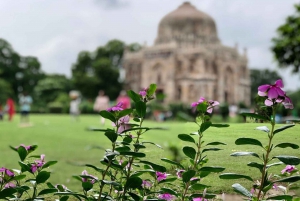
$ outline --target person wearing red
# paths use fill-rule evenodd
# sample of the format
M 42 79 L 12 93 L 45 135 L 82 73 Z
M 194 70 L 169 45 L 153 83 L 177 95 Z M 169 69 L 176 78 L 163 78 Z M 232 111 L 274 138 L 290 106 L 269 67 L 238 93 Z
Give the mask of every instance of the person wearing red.
M 131 101 L 129 97 L 127 95 L 126 91 L 122 90 L 120 93 L 119 97 L 117 99 L 117 103 L 121 103 L 120 102 L 122 103 L 122 107 L 123 109 L 127 109 L 131 107 Z
M 14 103 L 13 99 L 9 98 L 8 98 L 6 103 L 8 118 L 9 121 L 12 121 L 13 116 L 15 113 Z

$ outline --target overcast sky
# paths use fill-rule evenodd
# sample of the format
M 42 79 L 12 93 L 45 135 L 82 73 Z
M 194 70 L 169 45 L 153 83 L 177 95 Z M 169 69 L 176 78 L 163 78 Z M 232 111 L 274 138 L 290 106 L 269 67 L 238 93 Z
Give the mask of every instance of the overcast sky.
M 146 41 L 148 45 L 152 45 L 156 36 L 158 23 L 165 15 L 175 9 L 185 1 L 181 0 L 47 0 L 0 0 L 0 38 L 6 39 L 18 53 L 25 56 L 30 55 L 38 57 L 42 64 L 42 69 L 48 73 L 63 73 L 70 76 L 70 69 L 80 51 L 84 50 L 93 51 L 99 46 L 104 44 L 111 39 L 119 39 L 128 43 L 137 42 L 142 43 Z M 293 5 L 300 1 L 294 0 L 189 0 L 193 5 L 212 16 L 216 21 L 219 37 L 222 43 L 228 46 L 234 46 L 237 42 L 241 53 L 244 47 L 248 48 L 249 68 L 262 68 L 277 69 L 276 64 L 270 51 L 271 38 L 276 36 L 276 28 L 284 22 L 286 17 L 294 12 Z M 300 88 L 300 79 L 298 75 L 291 76 L 290 70 L 280 70 L 285 82 L 285 89 L 293 89 Z

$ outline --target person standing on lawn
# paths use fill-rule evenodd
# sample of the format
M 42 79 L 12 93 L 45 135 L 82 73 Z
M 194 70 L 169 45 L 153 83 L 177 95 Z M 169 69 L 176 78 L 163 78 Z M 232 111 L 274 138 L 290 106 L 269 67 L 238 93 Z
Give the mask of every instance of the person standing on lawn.
M 27 92 L 23 92 L 23 93 L 20 97 L 19 99 L 21 115 L 21 126 L 30 126 L 29 119 L 29 114 L 31 109 L 31 105 L 33 101 L 31 96 L 28 95 Z
M 102 110 L 105 110 L 109 108 L 109 101 L 110 101 L 108 96 L 106 96 L 104 91 L 102 90 L 100 90 L 97 97 L 96 98 L 95 102 L 93 107 L 94 111 L 99 112 Z M 106 124 L 105 123 L 105 118 L 101 117 L 101 121 L 100 119 L 102 125 Z
M 122 90 L 120 93 L 119 97 L 117 99 L 117 103 L 120 103 L 121 101 L 122 105 L 121 107 L 124 109 L 127 109 L 131 107 L 131 101 L 129 97 L 128 98 L 127 94 L 125 90 Z
M 8 115 L 8 120 L 11 121 L 12 121 L 13 117 L 13 116 L 15 113 L 15 111 L 14 102 L 12 98 L 8 98 L 6 104 L 6 111 Z

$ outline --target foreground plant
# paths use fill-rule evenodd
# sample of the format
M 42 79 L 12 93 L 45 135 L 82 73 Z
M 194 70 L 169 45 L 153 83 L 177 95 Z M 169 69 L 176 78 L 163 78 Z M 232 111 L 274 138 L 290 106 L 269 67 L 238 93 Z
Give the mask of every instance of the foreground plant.
M 235 152 L 230 155 L 235 157 L 244 156 L 253 156 L 257 158 L 262 162 L 259 163 L 255 162 L 251 162 L 247 164 L 250 167 L 258 169 L 261 174 L 260 179 L 257 181 L 249 176 L 232 173 L 225 173 L 219 176 L 222 179 L 236 179 L 243 178 L 254 182 L 252 192 L 249 191 L 238 183 L 234 184 L 233 185 L 234 190 L 245 196 L 250 200 L 256 201 L 268 199 L 277 200 L 292 200 L 292 195 L 285 195 L 273 196 L 268 195 L 268 191 L 273 188 L 273 186 L 283 182 L 293 183 L 300 180 L 300 176 L 292 176 L 280 179 L 276 179 L 269 174 L 268 171 L 271 167 L 284 164 L 289 165 L 298 165 L 300 161 L 299 157 L 285 155 L 273 156 L 271 154 L 274 149 L 283 148 L 288 148 L 297 149 L 300 147 L 296 144 L 287 142 L 284 142 L 274 145 L 273 140 L 275 136 L 277 137 L 279 133 L 296 125 L 291 124 L 275 129 L 275 116 L 278 108 L 281 104 L 287 109 L 293 109 L 293 105 L 290 99 L 282 89 L 283 88 L 283 84 L 281 80 L 277 80 L 273 86 L 268 84 L 258 87 L 258 95 L 264 98 L 265 107 L 270 107 L 272 111 L 271 116 L 265 116 L 249 113 L 244 113 L 242 115 L 269 122 L 271 127 L 270 129 L 266 126 L 260 126 L 255 128 L 267 134 L 268 141 L 267 145 L 263 145 L 258 139 L 249 138 L 245 137 L 237 139 L 235 142 L 236 145 L 251 145 L 258 146 L 263 149 L 263 153 L 259 155 L 258 153 L 252 152 Z M 281 162 L 272 162 L 277 159 Z
M 19 170 L 14 169 L 12 170 L 5 168 L 4 167 L 0 168 L 0 199 L 7 200 L 27 200 L 25 201 L 41 200 L 46 196 L 59 191 L 51 183 L 47 183 L 48 188 L 40 190 L 40 186 L 43 186 L 50 177 L 51 173 L 52 172 L 46 171 L 47 168 L 57 163 L 57 161 L 51 161 L 45 162 L 45 154 L 39 155 L 28 156 L 37 149 L 37 145 L 25 146 L 23 144 L 17 147 L 10 147 L 19 154 L 20 159 L 19 164 L 21 169 Z M 36 160 L 31 160 L 31 158 L 39 158 Z M 23 181 L 26 177 L 27 179 Z
M 178 137 L 182 141 L 191 143 L 194 146 L 184 146 L 182 150 L 184 154 L 188 157 L 188 166 L 183 166 L 182 164 L 166 159 L 161 159 L 164 161 L 177 166 L 179 168 L 177 171 L 177 175 L 181 182 L 181 185 L 176 188 L 177 194 L 175 191 L 171 191 L 175 196 L 180 198 L 181 201 L 187 200 L 191 200 L 195 201 L 202 200 L 207 200 L 204 198 L 213 198 L 217 195 L 213 194 L 206 193 L 206 190 L 209 186 L 201 183 L 202 179 L 211 173 L 217 173 L 221 172 L 226 168 L 215 166 L 204 166 L 208 161 L 207 155 L 205 155 L 205 152 L 212 151 L 218 151 L 222 149 L 215 147 L 210 146 L 224 145 L 226 144 L 218 141 L 214 142 L 205 143 L 204 138 L 204 133 L 208 128 L 213 127 L 227 127 L 230 125 L 224 124 L 213 124 L 210 119 L 210 115 L 214 107 L 220 104 L 216 101 L 210 100 L 201 97 L 198 101 L 191 104 L 193 110 L 198 113 L 195 122 L 199 128 L 197 131 L 190 134 L 179 134 Z M 194 193 L 198 191 L 203 191 L 203 193 Z M 196 135 L 196 139 L 192 137 Z

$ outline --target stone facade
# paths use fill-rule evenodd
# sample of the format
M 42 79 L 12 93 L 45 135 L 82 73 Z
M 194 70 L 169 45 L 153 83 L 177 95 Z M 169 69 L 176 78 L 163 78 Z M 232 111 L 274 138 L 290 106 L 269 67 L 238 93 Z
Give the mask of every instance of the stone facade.
M 200 96 L 221 102 L 226 102 L 230 104 L 236 104 L 243 102 L 250 106 L 250 84 L 249 71 L 247 67 L 247 58 L 246 53 L 241 56 L 236 48 L 228 47 L 221 44 L 217 34 L 217 30 L 214 20 L 208 15 L 198 10 L 188 2 L 185 2 L 174 11 L 164 17 L 159 24 L 157 37 L 153 46 L 145 46 L 137 52 L 133 52 L 125 51 L 123 66 L 125 70 L 125 81 L 128 87 L 133 90 L 138 91 L 152 83 L 156 83 L 160 92 L 166 95 L 164 102 L 169 103 L 177 102 L 190 103 L 198 100 Z

